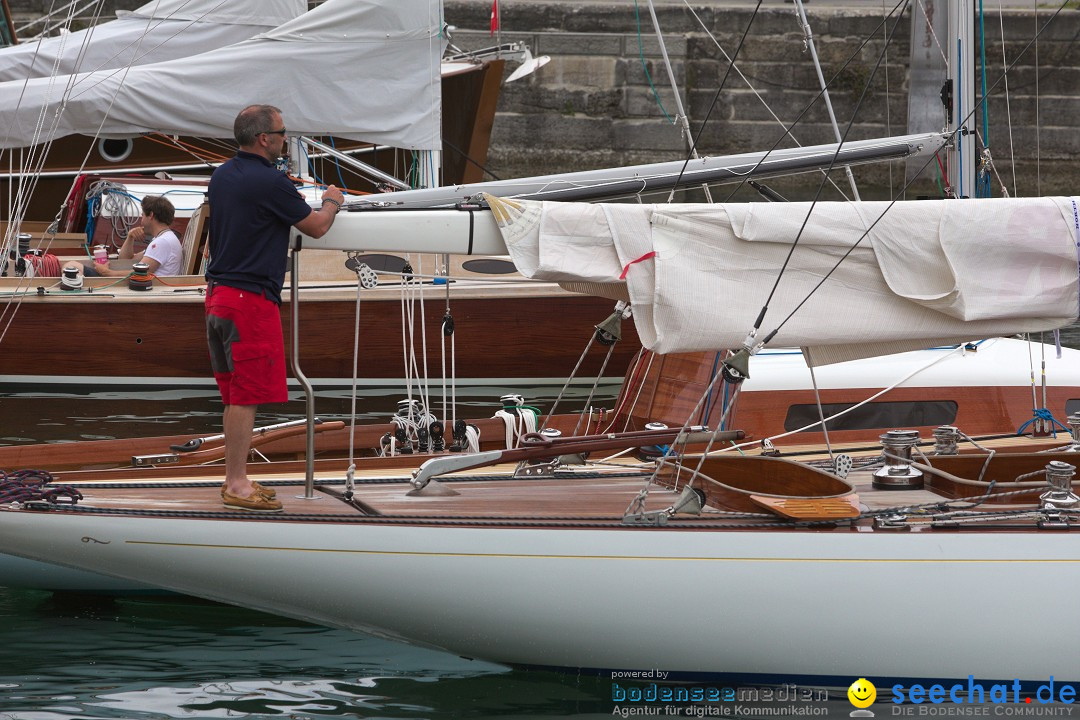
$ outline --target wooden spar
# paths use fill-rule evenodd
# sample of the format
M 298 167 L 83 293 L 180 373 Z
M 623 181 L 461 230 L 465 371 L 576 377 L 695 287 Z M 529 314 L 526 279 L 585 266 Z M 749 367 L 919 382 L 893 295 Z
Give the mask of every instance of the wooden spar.
M 586 453 L 601 450 L 610 450 L 662 444 L 682 444 L 737 440 L 744 438 L 742 431 L 726 431 L 714 432 L 697 428 L 674 428 L 656 431 L 652 430 L 561 438 L 548 438 L 539 433 L 531 433 L 524 436 L 521 447 L 512 449 L 491 451 L 472 455 L 434 458 L 423 463 L 414 475 L 412 482 L 415 488 L 422 489 L 434 477 L 447 473 L 505 463 L 550 459 L 560 456 Z
M 133 465 L 165 463 L 183 465 L 198 464 L 216 461 L 224 458 L 226 449 L 224 443 L 196 451 L 174 453 L 154 456 L 142 456 L 143 462 L 139 463 L 137 458 L 133 456 Z M 297 421 L 270 429 L 257 430 L 253 435 L 250 445 L 251 450 L 278 440 L 299 435 L 307 432 L 308 424 L 304 421 Z M 342 421 L 316 423 L 312 427 L 312 433 L 318 433 L 343 429 L 345 425 Z
M 224 433 L 195 438 L 189 440 L 181 444 L 170 445 L 170 449 L 180 453 L 186 453 L 202 449 L 202 445 L 213 443 L 219 443 L 223 442 L 225 437 Z M 302 425 L 307 421 L 303 420 L 294 420 L 256 428 L 253 431 L 253 440 L 259 437 L 283 428 L 298 426 Z M 316 424 L 321 424 L 320 420 L 316 419 Z
M 171 445 L 179 445 L 197 437 L 190 435 L 82 441 L 63 443 L 0 446 L 0 470 L 34 468 L 54 473 L 58 472 L 120 468 L 131 474 L 131 457 L 138 455 L 167 455 Z M 371 424 L 358 424 L 355 428 L 343 427 L 317 430 L 316 452 L 319 459 L 347 458 L 351 440 L 357 460 L 375 460 L 379 466 L 398 467 L 401 461 L 414 465 L 429 457 L 424 454 L 403 454 L 398 457 L 371 457 L 378 451 L 382 436 L 394 433 L 396 427 L 391 421 Z M 303 457 L 306 443 L 302 433 L 268 438 L 259 447 L 260 453 L 270 461 L 290 461 Z M 505 423 L 499 418 L 469 418 L 466 422 L 477 427 L 481 433 L 480 450 L 499 448 L 504 442 Z M 547 416 L 545 426 L 570 434 L 578 422 L 578 415 Z M 153 475 L 154 465 L 137 468 L 138 476 Z M 249 472 L 253 472 L 264 463 L 249 464 Z

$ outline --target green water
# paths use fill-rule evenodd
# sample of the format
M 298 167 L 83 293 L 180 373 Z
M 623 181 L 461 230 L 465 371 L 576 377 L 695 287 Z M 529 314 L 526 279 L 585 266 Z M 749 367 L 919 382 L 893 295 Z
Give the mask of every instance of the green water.
M 83 596 L 55 598 L 48 593 L 0 588 L 0 720 L 58 720 L 70 718 L 341 718 L 481 718 L 611 716 L 610 679 L 537 671 L 519 671 L 353 633 L 324 628 L 247 610 L 177 597 L 105 599 Z M 216 392 L 170 391 L 137 394 L 89 389 L 85 394 L 39 392 L 0 396 L 0 444 L 5 444 L 219 431 L 221 404 Z M 462 397 L 461 417 L 487 417 L 500 407 L 499 395 L 515 388 L 486 388 Z M 385 420 L 396 408 L 399 392 L 371 391 L 358 405 L 358 421 Z M 340 393 L 324 393 L 316 399 L 316 412 L 327 419 L 347 419 L 351 402 Z M 260 425 L 301 416 L 304 403 L 299 400 L 262 409 Z M 549 406 L 559 388 L 544 388 L 526 392 L 527 402 Z M 438 608 L 438 588 L 432 588 L 432 596 L 417 609 Z M 573 391 L 565 407 L 581 406 L 581 391 Z M 599 400 L 610 407 L 613 389 L 603 388 Z
M 32 720 L 79 718 L 342 718 L 406 718 L 585 717 L 610 715 L 610 682 L 591 676 L 518 671 L 343 631 L 332 630 L 242 609 L 179 598 L 103 599 L 84 596 L 57 598 L 42 592 L 0 589 L 0 719 Z

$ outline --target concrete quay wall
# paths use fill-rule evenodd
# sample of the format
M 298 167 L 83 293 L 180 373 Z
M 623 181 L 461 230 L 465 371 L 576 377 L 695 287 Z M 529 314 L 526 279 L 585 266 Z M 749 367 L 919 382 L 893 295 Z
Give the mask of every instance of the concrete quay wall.
M 502 40 L 525 40 L 536 55 L 549 55 L 552 61 L 532 76 L 504 86 L 487 163 L 493 174 L 508 177 L 686 158 L 687 147 L 679 128 L 668 120 L 676 115 L 674 98 L 645 0 L 594 2 L 501 0 Z M 755 17 L 754 2 L 657 3 L 656 11 L 679 90 L 701 155 L 716 155 L 794 146 L 783 128 L 798 120 L 791 132 L 802 146 L 835 141 L 818 80 L 791 2 L 765 1 Z M 1075 193 L 1080 179 L 1080 12 L 1066 8 L 1031 45 L 1033 34 L 1051 17 L 1054 8 L 1007 7 L 985 15 L 987 87 L 996 87 L 988 95 L 989 138 L 996 171 L 1013 195 Z M 825 78 L 831 81 L 831 97 L 841 132 L 851 123 L 847 138 L 859 139 L 907 133 L 911 25 L 909 9 L 897 24 L 877 2 L 843 3 L 809 0 L 805 5 Z M 473 49 L 490 43 L 490 0 L 446 0 L 446 20 L 457 27 L 455 44 Z M 854 172 L 864 197 L 884 197 L 905 184 L 902 163 L 857 167 Z M 768 182 L 795 197 L 813 197 L 820 174 Z M 928 169 L 908 192 L 937 193 L 936 177 Z M 724 54 L 733 55 L 747 32 L 736 62 L 745 79 L 730 70 Z M 1005 80 L 1003 56 L 1010 66 Z M 1002 194 L 995 178 L 994 196 Z M 869 93 L 859 101 L 869 80 Z M 887 45 L 886 32 L 896 35 Z

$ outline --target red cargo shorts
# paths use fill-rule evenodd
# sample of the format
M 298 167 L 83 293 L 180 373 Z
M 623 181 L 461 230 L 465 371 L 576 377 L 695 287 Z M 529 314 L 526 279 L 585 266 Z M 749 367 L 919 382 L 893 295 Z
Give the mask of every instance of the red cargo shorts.
M 218 284 L 210 283 L 205 302 L 207 335 L 211 364 L 224 404 L 229 405 L 252 405 L 287 401 L 287 387 L 283 337 L 278 305 L 261 294 Z

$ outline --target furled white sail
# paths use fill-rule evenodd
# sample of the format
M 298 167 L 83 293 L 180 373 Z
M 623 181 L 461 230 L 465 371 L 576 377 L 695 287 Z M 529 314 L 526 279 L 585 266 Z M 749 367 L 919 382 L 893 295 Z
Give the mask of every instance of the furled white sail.
M 22 44 L 0 49 L 0 82 L 11 81 L 155 63 L 198 54 L 239 42 L 296 18 L 307 10 L 307 0 L 152 0 L 133 11 L 117 11 L 115 19 L 84 30 L 27 41 Z
M 328 134 L 411 149 L 440 150 L 440 61 L 445 41 L 442 35 L 439 0 L 329 0 L 324 4 L 272 30 L 230 46 L 164 63 L 0 84 L 0 96 L 8 99 L 0 109 L 0 147 L 20 147 L 79 132 L 120 138 L 150 131 L 230 139 L 236 111 L 251 103 L 269 103 L 281 108 L 288 128 L 292 133 Z
M 816 203 L 774 203 L 692 205 L 583 204 L 490 199 L 508 249 L 520 271 L 530 277 L 567 283 L 617 283 L 623 274 L 639 335 L 646 346 L 662 353 L 739 347 L 768 297 L 793 242 L 806 220 L 801 238 L 780 281 L 761 328 L 763 335 L 779 327 L 771 345 L 804 347 L 809 363 L 819 364 L 919 348 L 938 343 L 1061 327 L 1077 318 L 1080 304 L 1076 250 L 1080 239 L 1076 198 L 1039 198 L 904 202 Z M 850 253 L 828 279 L 821 281 L 850 249 Z

